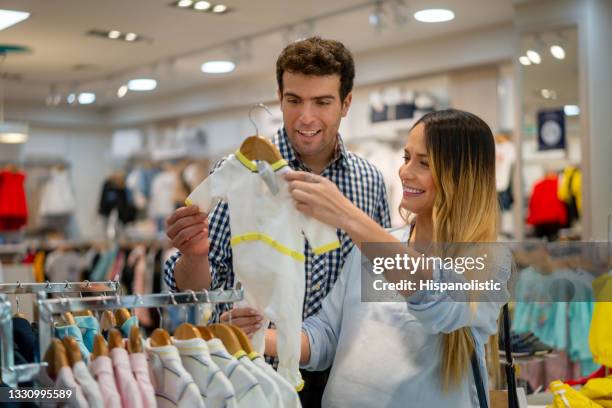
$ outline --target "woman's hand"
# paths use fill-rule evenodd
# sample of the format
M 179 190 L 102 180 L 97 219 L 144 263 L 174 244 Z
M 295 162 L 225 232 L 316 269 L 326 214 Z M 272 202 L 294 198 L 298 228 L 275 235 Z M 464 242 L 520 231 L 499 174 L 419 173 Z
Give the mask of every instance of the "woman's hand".
M 299 211 L 324 223 L 342 229 L 346 229 L 346 224 L 350 219 L 351 215 L 355 210 L 359 211 L 350 200 L 347 199 L 339 190 L 335 184 L 326 178 L 311 173 L 299 171 L 296 171 L 285 174 L 285 180 L 289 182 L 289 192 L 296 203 L 296 207 Z

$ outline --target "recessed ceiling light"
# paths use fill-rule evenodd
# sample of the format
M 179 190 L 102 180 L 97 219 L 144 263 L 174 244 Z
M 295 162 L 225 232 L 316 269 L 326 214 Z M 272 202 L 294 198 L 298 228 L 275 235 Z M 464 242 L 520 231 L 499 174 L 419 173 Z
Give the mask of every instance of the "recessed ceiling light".
M 138 38 L 137 34 L 133 33 L 130 32 L 125 35 L 125 40 L 128 41 L 134 41 Z
M 117 39 L 121 36 L 121 32 L 116 30 L 110 30 L 108 34 L 108 38 L 113 39 Z
M 78 102 L 83 105 L 90 104 L 94 103 L 96 99 L 96 95 L 94 93 L 88 92 L 83 92 L 78 95 Z
M 211 7 L 211 3 L 210 3 L 207 1 L 197 1 L 194 6 L 194 9 L 204 11 L 202 10 L 207 10 Z
M 30 16 L 30 12 L 26 12 L 10 10 L 0 9 L 0 31 L 12 26 L 26 19 Z
M 179 0 L 177 4 L 177 6 L 181 8 L 185 8 L 190 7 L 193 3 L 193 1 L 191 0 Z
M 12 122 L 0 121 L 0 143 L 16 144 L 20 143 L 24 143 L 28 140 L 29 128 L 27 124 L 16 122 Z
M 446 9 L 424 9 L 426 10 L 421 10 L 414 13 L 414 18 L 418 21 L 428 23 L 433 23 L 450 21 L 454 19 L 455 15 L 453 11 Z
M 202 72 L 207 73 L 225 73 L 233 71 L 235 68 L 235 64 L 230 61 L 210 61 L 202 64 L 201 68 Z
M 531 49 L 526 52 L 527 56 L 532 63 L 537 65 L 541 63 L 541 57 L 539 53 L 536 51 Z
M 562 60 L 564 59 L 566 55 L 565 51 L 563 47 L 559 45 L 554 45 L 550 47 L 550 51 L 552 55 L 556 58 L 560 60 Z
M 564 112 L 566 116 L 576 116 L 580 114 L 580 110 L 579 106 L 575 105 L 565 105 L 564 108 Z
M 531 61 L 528 56 L 522 55 L 524 56 L 519 57 L 519 61 L 522 65 L 527 66 L 531 65 Z
M 217 4 L 219 5 L 215 5 L 212 10 L 214 14 L 215 13 L 222 13 L 226 11 L 227 11 L 228 6 L 221 4 Z
M 76 101 L 76 97 L 75 93 L 71 93 L 67 95 L 66 100 L 68 104 L 72 104 Z
M 128 86 L 124 84 L 119 87 L 117 91 L 117 95 L 119 98 L 123 98 L 127 93 L 128 91 Z
M 129 80 L 127 85 L 129 90 L 134 91 L 150 91 L 155 89 L 157 85 L 157 81 L 153 79 L 147 78 L 139 78 L 135 79 Z

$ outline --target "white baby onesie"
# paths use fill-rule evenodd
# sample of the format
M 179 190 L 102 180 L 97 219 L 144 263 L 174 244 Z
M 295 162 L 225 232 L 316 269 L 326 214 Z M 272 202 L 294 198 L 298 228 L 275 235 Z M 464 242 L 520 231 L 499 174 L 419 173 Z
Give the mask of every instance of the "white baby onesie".
M 246 303 L 264 315 L 265 319 L 260 330 L 255 333 L 252 340 L 255 350 L 263 355 L 265 343 L 265 331 L 270 320 L 275 323 L 278 333 L 278 353 L 279 359 L 278 372 L 291 384 L 299 390 L 303 384 L 299 370 L 301 322 L 305 287 L 304 252 L 306 238 L 316 256 L 340 247 L 335 229 L 300 213 L 295 207 L 283 175 L 291 170 L 284 159 L 272 165 L 279 191 L 274 195 L 257 171 L 256 163 L 247 159 L 239 151 L 232 155 L 212 174 L 201 183 L 187 198 L 186 203 L 198 205 L 201 211 L 208 212 L 218 200 L 224 200 L 229 206 L 233 267 L 236 278 L 243 284 Z

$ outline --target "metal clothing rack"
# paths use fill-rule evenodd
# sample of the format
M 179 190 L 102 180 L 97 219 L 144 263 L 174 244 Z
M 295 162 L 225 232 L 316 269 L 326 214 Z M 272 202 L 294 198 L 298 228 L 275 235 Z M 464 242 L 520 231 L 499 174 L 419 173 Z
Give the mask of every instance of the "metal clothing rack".
M 102 282 L 85 282 L 43 283 L 19 283 L 0 284 L 0 350 L 2 358 L 1 372 L 3 382 L 11 387 L 16 387 L 18 383 L 32 380 L 38 373 L 41 367 L 46 367 L 46 362 L 15 365 L 14 356 L 12 315 L 12 306 L 5 295 L 10 294 L 37 293 L 38 299 L 44 299 L 50 293 L 93 293 L 116 292 L 119 287 L 119 283 L 114 281 Z
M 197 292 L 191 291 L 176 293 L 171 292 L 158 294 L 101 296 L 96 296 L 84 298 L 72 298 L 44 299 L 44 293 L 39 294 L 39 298 L 37 302 L 39 310 L 39 345 L 41 354 L 50 346 L 52 337 L 53 316 L 65 312 L 113 310 L 123 308 L 131 309 L 138 308 L 164 308 L 179 305 L 192 305 L 204 303 L 234 303 L 242 300 L 244 295 L 243 289 L 234 289 L 232 290 L 199 291 Z

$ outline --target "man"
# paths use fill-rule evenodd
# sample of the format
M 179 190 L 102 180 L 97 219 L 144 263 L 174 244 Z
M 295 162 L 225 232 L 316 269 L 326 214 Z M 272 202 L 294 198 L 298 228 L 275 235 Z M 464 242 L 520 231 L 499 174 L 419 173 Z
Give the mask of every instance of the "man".
M 328 178 L 337 185 L 344 195 L 384 227 L 390 227 L 389 211 L 383 178 L 379 170 L 365 160 L 347 151 L 338 132 L 341 120 L 348 112 L 352 99 L 352 89 L 355 72 L 352 54 L 340 42 L 315 37 L 289 44 L 282 52 L 277 60 L 276 71 L 278 88 L 277 93 L 281 106 L 284 125 L 272 140 L 292 169 L 311 172 Z M 175 211 L 167 220 L 167 235 L 180 253 L 166 261 L 165 281 L 172 290 L 233 288 L 234 282 L 228 204 L 221 202 L 208 214 L 200 213 L 196 206 L 183 207 Z M 316 257 L 307 242 L 304 250 L 306 286 L 303 310 L 303 319 L 320 310 L 322 300 L 331 289 L 353 245 L 347 234 L 338 229 L 340 248 Z M 306 384 L 299 397 L 305 407 L 319 407 L 327 373 L 301 373 Z M 232 310 L 232 322 L 243 328 L 249 336 L 260 327 L 261 317 L 253 309 L 243 308 Z M 228 321 L 227 309 L 220 317 L 220 321 Z

